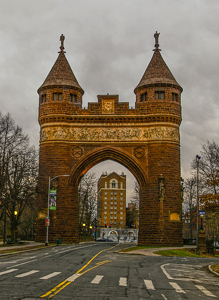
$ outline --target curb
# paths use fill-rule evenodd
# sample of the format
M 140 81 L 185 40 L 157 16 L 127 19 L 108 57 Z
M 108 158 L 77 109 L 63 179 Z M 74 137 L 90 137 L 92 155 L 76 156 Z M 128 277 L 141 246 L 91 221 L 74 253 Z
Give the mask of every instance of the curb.
M 210 272 L 217 276 L 219 276 L 219 273 L 216 272 L 212 270 L 211 266 L 213 265 L 209 265 L 208 268 Z

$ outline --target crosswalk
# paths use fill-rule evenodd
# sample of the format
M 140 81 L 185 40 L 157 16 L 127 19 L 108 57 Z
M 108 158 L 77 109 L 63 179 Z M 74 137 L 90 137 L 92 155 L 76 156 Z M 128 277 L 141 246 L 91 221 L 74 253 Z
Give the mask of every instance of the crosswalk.
M 19 273 L 19 269 L 11 269 L 4 271 L 0 272 L 0 276 L 8 275 L 9 274 L 14 272 L 15 273 L 14 277 L 19 278 L 23 278 L 29 276 L 34 276 L 32 275 L 39 273 L 40 275 L 40 270 L 31 270 L 27 272 L 21 273 Z M 185 294 L 189 292 L 189 290 L 185 290 L 177 283 L 169 280 L 169 284 L 173 291 L 177 293 Z M 194 285 L 197 289 L 197 290 L 206 296 L 214 298 L 218 297 L 210 291 L 205 287 L 199 284 L 194 284 Z M 151 280 L 147 279 L 146 279 L 144 280 L 143 280 L 146 290 L 148 290 L 155 291 L 160 289 L 160 287 Z M 96 275 L 89 283 L 98 285 L 102 283 L 105 276 L 103 275 Z M 61 272 L 53 272 L 38 278 L 41 280 L 47 280 L 52 278 L 61 274 Z M 124 287 L 128 287 L 128 279 L 125 277 L 119 277 L 118 280 L 118 286 Z M 73 281 L 81 276 L 79 275 L 81 274 L 75 274 L 70 277 L 69 276 L 69 281 Z M 165 296 L 163 295 L 163 296 L 165 300 Z

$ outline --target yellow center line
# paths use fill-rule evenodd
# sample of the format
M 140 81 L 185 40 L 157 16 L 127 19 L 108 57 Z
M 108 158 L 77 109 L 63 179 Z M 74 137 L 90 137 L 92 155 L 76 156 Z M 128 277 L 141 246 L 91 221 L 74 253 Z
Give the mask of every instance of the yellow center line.
M 111 262 L 111 260 L 108 260 L 96 263 L 97 264 L 93 267 L 87 270 L 82 273 L 80 272 L 82 271 L 100 254 L 105 251 L 109 250 L 117 246 L 118 244 L 114 246 L 103 250 L 97 253 L 93 258 L 89 260 L 87 264 L 85 265 L 79 270 L 74 274 L 77 275 L 73 281 L 67 279 L 62 282 L 51 290 L 45 294 L 39 297 L 41 298 L 49 296 L 48 298 L 52 298 L 54 296 L 62 290 L 71 283 L 77 278 L 89 271 L 93 269 L 106 263 Z M 73 275 L 69 277 L 69 278 L 73 276 Z
M 103 252 L 111 249 L 117 246 L 117 245 L 114 246 L 110 248 L 106 249 L 105 249 L 96 254 L 89 262 L 88 260 L 88 263 L 79 270 L 76 272 L 76 274 L 79 273 L 89 265 L 99 254 Z

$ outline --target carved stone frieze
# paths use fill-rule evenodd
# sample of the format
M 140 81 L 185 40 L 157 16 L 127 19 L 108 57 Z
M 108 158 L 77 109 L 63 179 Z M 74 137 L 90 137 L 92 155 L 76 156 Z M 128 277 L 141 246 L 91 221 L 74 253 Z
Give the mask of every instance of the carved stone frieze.
M 163 140 L 170 140 L 174 141 L 179 142 L 179 129 L 175 127 L 170 127 L 164 126 L 156 127 L 138 128 L 134 127 L 106 128 L 101 128 L 83 127 L 79 128 L 65 127 L 46 127 L 41 129 L 40 139 L 42 143 L 43 141 L 56 140 L 79 141 L 140 141 Z

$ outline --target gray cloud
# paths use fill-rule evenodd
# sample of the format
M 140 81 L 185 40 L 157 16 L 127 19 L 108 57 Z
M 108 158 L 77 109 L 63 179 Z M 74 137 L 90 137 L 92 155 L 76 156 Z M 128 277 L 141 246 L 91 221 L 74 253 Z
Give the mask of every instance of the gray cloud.
M 4 113 L 10 112 L 14 119 L 30 137 L 31 143 L 38 147 L 39 133 L 39 128 L 37 120 L 38 108 L 38 96 L 36 92 L 49 72 L 57 57 L 60 45 L 59 37 L 62 33 L 66 36 L 65 45 L 67 58 L 80 84 L 85 91 L 83 102 L 84 107 L 89 102 L 95 102 L 97 94 L 119 94 L 120 101 L 127 101 L 134 107 L 135 97 L 133 91 L 140 80 L 153 54 L 152 50 L 154 43 L 153 33 L 157 30 L 160 34 L 160 46 L 163 57 L 176 79 L 184 89 L 182 97 L 183 117 L 181 128 L 181 139 L 182 177 L 189 175 L 191 161 L 200 150 L 203 143 L 213 139 L 219 144 L 219 120 L 218 82 L 219 40 L 218 36 L 219 26 L 219 4 L 217 0 L 181 0 L 177 1 L 171 0 L 134 0 L 77 0 L 73 1 L 45 0 L 32 1 L 25 0 L 2 1 L 0 15 L 0 110 Z

